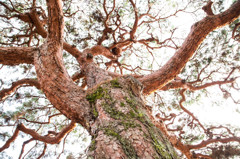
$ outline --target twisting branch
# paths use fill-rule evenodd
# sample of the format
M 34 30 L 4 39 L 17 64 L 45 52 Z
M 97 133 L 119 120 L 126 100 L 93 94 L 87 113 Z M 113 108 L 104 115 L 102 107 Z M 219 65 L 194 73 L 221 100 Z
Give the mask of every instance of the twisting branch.
M 23 142 L 21 151 L 19 157 L 19 159 L 21 159 L 22 156 L 24 152 L 25 146 L 29 143 L 35 140 L 32 138 L 28 140 Z
M 165 91 L 170 89 L 174 89 L 183 88 L 187 90 L 193 91 L 200 90 L 216 85 L 221 85 L 230 83 L 234 83 L 234 81 L 238 78 L 232 78 L 232 79 L 220 81 L 215 81 L 203 84 L 204 85 L 196 86 L 192 85 L 198 82 L 199 82 L 201 81 L 191 82 L 187 82 L 184 80 L 175 80 L 169 83 L 165 86 L 160 89 L 161 90 Z
M 236 23 L 232 33 L 232 38 L 235 40 L 240 41 L 240 33 L 236 34 L 235 34 L 237 30 L 238 27 L 239 29 L 240 23 L 237 23 L 237 25 Z
M 1 90 L 0 93 L 0 102 L 2 99 L 3 101 L 5 97 L 11 94 L 11 93 L 16 91 L 18 87 L 23 86 L 21 85 L 34 86 L 38 89 L 40 89 L 40 85 L 37 80 L 34 79 L 30 79 L 26 78 L 28 79 L 23 79 L 12 83 L 12 86 L 10 88 Z
M 185 66 L 185 65 L 190 59 L 194 54 L 197 49 L 202 42 L 209 33 L 218 27 L 219 27 L 223 26 L 237 18 L 240 14 L 240 0 L 237 1 L 237 2 L 232 5 L 229 9 L 220 14 L 216 15 L 208 16 L 193 25 L 190 32 L 182 45 L 177 51 L 171 59 L 162 67 L 158 70 L 148 75 L 146 75 L 142 78 L 139 79 L 143 84 L 145 86 L 143 92 L 145 94 L 150 94 L 150 93 L 163 87 L 164 86 L 180 73 L 181 71 Z
M 138 11 L 136 7 L 136 4 L 132 1 L 134 0 L 130 0 L 131 5 L 133 6 L 135 17 L 135 19 L 133 27 L 130 33 L 130 39 L 131 41 L 134 40 L 136 39 L 134 37 L 138 27 L 138 23 L 139 19 L 138 15 Z
M 1 152 L 9 147 L 12 142 L 16 139 L 19 133 L 19 131 L 21 131 L 32 136 L 33 139 L 44 142 L 44 143 L 53 144 L 57 144 L 61 141 L 64 136 L 70 132 L 76 127 L 76 123 L 74 121 L 70 121 L 72 122 L 67 126 L 60 131 L 62 132 L 56 133 L 57 134 L 53 137 L 52 137 L 48 135 L 42 136 L 38 134 L 35 130 L 27 128 L 21 123 L 17 125 L 17 127 L 12 137 L 8 139 L 6 143 L 0 148 L 0 152 Z
M 28 86 L 34 86 L 38 89 L 41 89 L 41 87 L 39 83 L 36 79 L 32 79 L 26 78 L 27 79 L 22 79 L 18 81 L 12 83 L 12 86 L 9 88 L 4 89 L 0 90 L 0 101 L 1 101 L 7 98 L 10 94 L 14 92 L 19 88 L 25 85 Z M 77 72 L 74 75 L 73 73 L 72 80 L 75 81 L 79 79 L 84 77 L 84 75 L 81 71 L 81 73 Z
M 199 144 L 193 145 L 188 145 L 189 149 L 199 149 L 205 147 L 210 144 L 219 142 L 222 143 L 236 142 L 240 143 L 240 138 L 238 137 L 231 137 L 227 138 L 223 138 L 209 139 L 210 140 L 203 141 Z
M 58 114 L 54 114 L 48 117 L 48 121 L 46 122 L 35 121 L 31 121 L 25 118 L 20 118 L 18 119 L 22 119 L 26 121 L 31 123 L 44 124 L 49 124 L 51 120 L 51 118 L 55 117 L 56 116 L 63 115 L 60 113 L 56 113 Z
M 44 147 L 42 152 L 37 158 L 37 159 L 41 159 L 44 155 L 46 151 L 47 147 L 47 145 L 48 144 L 44 143 Z
M 192 114 L 194 113 L 192 113 L 183 106 L 182 104 L 186 99 L 184 93 L 186 90 L 187 89 L 182 89 L 181 91 L 180 89 L 180 94 L 182 97 L 182 98 L 179 103 L 180 106 L 182 110 L 192 117 L 196 122 L 197 120 L 197 122 L 204 131 L 205 133 L 206 131 L 205 127 L 200 123 L 200 121 Z
M 1 152 L 9 147 L 12 142 L 16 139 L 19 133 L 19 131 L 18 127 L 17 127 L 12 137 L 8 139 L 4 145 L 0 148 L 0 152 Z
M 107 11 L 106 2 L 106 0 L 104 0 L 103 5 L 104 11 L 106 15 L 106 17 L 104 21 L 105 30 L 104 28 L 103 33 L 103 34 L 101 38 L 99 39 L 97 44 L 99 45 L 103 44 L 101 43 L 108 38 L 108 35 L 106 34 L 110 34 L 114 32 L 109 26 L 109 20 L 110 16 L 114 10 L 115 8 L 115 0 L 113 0 L 113 4 L 112 8 L 110 12 Z
M 21 131 L 32 136 L 34 139 L 47 143 L 51 144 L 55 144 L 59 143 L 64 136 L 71 131 L 76 127 L 76 123 L 73 121 L 71 121 L 71 123 L 69 125 L 62 129 L 62 131 L 58 133 L 57 134 L 55 137 L 46 136 L 42 136 L 40 135 L 34 130 L 26 128 L 23 124 L 19 124 L 17 128 Z

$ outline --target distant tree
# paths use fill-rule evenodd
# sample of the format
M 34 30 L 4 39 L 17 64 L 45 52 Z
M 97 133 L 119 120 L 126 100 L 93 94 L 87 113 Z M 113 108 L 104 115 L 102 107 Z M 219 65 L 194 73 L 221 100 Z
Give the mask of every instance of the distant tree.
M 12 153 L 19 153 L 19 158 L 59 158 L 63 156 L 70 158 L 141 158 L 228 158 L 240 155 L 239 138 L 239 128 L 231 126 L 204 124 L 186 106 L 196 103 L 202 96 L 206 95 L 212 86 L 218 86 L 224 97 L 219 96 L 217 100 L 231 99 L 236 104 L 240 104 L 239 94 L 239 57 L 240 53 L 239 40 L 239 28 L 240 0 L 234 1 L 230 7 L 224 8 L 228 1 L 219 0 L 214 3 L 210 1 L 174 0 L 163 1 L 151 0 L 92 0 L 86 1 L 62 0 L 31 0 L 27 1 L 9 0 L 0 0 L 0 7 L 0 65 L 1 72 L 0 81 L 0 100 L 1 104 L 0 135 L 2 142 L 0 149 L 1 157 L 6 158 L 12 155 L 6 152 L 9 147 L 18 147 L 21 138 L 25 140 L 21 145 L 21 151 Z M 196 21 L 187 32 L 182 32 L 180 23 L 186 20 L 186 14 Z M 86 132 L 92 137 L 90 146 L 84 148 L 84 141 L 88 136 Z M 185 21 L 184 27 L 188 26 L 190 22 Z

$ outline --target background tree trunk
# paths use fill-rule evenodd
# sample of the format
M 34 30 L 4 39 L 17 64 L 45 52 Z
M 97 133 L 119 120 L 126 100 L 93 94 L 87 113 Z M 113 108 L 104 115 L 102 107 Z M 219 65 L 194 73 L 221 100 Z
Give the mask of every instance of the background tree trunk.
M 93 158 L 112 158 L 116 159 L 129 158 L 145 158 L 149 159 L 154 158 L 164 158 L 168 159 L 174 158 L 178 158 L 174 149 L 170 143 L 160 130 L 156 128 L 154 124 L 149 119 L 147 108 L 144 103 L 141 97 L 141 93 L 142 87 L 141 83 L 131 76 L 126 76 L 114 79 L 100 84 L 87 93 L 86 99 L 90 102 L 92 110 L 92 114 L 96 121 L 91 126 L 91 134 L 93 138 L 88 155 Z

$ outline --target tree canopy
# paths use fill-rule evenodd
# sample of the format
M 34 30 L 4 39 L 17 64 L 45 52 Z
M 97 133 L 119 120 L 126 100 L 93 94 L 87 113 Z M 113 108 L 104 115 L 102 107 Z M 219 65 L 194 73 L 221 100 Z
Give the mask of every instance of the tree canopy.
M 240 130 L 236 123 L 211 122 L 209 116 L 213 118 L 219 109 L 230 110 L 235 114 L 240 113 L 240 80 L 239 76 L 240 68 L 240 24 L 239 20 L 240 10 L 240 0 L 206 0 L 202 1 L 186 0 L 168 0 L 164 1 L 152 0 L 47 0 L 0 0 L 0 7 L 0 140 L 0 157 L 7 158 L 86 158 L 94 145 L 94 130 L 102 131 L 95 128 L 99 121 L 121 118 L 110 115 L 119 115 L 119 111 L 98 106 L 101 98 L 113 98 L 106 95 L 105 87 L 112 86 L 113 90 L 107 93 L 113 93 L 117 90 L 131 87 L 131 94 L 145 102 L 147 114 L 154 126 L 163 133 L 181 158 L 233 158 L 240 155 Z M 116 137 L 122 143 L 128 144 L 131 140 L 127 141 L 114 131 L 105 128 L 105 133 Z M 124 105 L 134 103 L 125 95 L 119 105 L 124 113 Z M 141 114 L 134 108 L 135 114 L 129 111 L 132 116 L 142 122 Z M 124 128 L 128 127 L 135 128 L 137 124 L 125 123 Z M 130 117 L 121 112 L 119 116 Z M 223 119 L 231 117 L 224 114 Z M 109 104 L 114 106 L 117 100 Z M 125 85 L 123 79 L 130 83 Z M 203 115 L 201 109 L 207 110 Z M 119 96 L 124 93 L 115 93 Z M 139 158 L 143 157 L 137 152 Z M 106 117 L 107 112 L 111 117 Z

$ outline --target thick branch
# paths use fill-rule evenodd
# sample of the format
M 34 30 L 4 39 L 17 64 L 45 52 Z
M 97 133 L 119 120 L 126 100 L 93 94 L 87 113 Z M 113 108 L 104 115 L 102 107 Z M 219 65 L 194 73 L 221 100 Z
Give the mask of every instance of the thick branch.
M 238 17 L 240 13 L 240 0 L 239 0 L 234 4 L 229 9 L 222 13 L 221 14 L 208 16 L 193 25 L 189 34 L 182 45 L 172 58 L 161 68 L 155 72 L 151 74 L 147 75 L 140 79 L 140 80 L 144 85 L 145 86 L 144 93 L 148 94 L 164 86 L 169 82 L 177 75 L 178 75 L 185 66 L 199 46 L 208 34 L 212 31 L 218 27 L 219 27 L 223 26 L 232 21 Z
M 63 44 L 63 49 L 72 55 L 76 58 L 77 58 L 82 54 L 76 47 L 76 46 L 71 45 L 65 42 Z
M 64 27 L 64 23 L 62 9 L 62 1 L 60 0 L 49 0 L 48 2 L 47 0 L 48 12 L 49 16 L 48 17 L 48 41 L 52 41 L 57 45 L 58 45 L 62 46 L 63 38 Z
M 131 32 L 130 33 L 130 39 L 133 40 L 134 40 L 134 36 L 137 30 L 139 18 L 138 16 L 138 12 L 135 4 L 133 1 L 134 0 L 130 0 L 130 2 L 132 5 L 134 10 L 135 16 L 135 20 L 134 25 Z
M 30 47 L 0 47 L 0 64 L 13 66 L 25 63 L 26 64 L 33 64 L 34 60 L 34 55 L 37 49 L 38 48 Z M 72 55 L 76 58 L 78 58 L 82 53 L 75 47 L 65 42 L 63 44 L 63 49 L 70 53 Z M 110 53 L 107 55 L 109 56 L 112 54 Z
M 24 63 L 29 64 L 33 64 L 34 58 L 34 53 L 36 50 L 35 48 L 31 47 L 0 47 L 0 64 L 7 65 L 11 65 L 11 66 L 20 64 Z
M 47 32 L 45 30 L 43 25 L 45 24 L 43 23 L 42 22 L 39 18 L 35 9 L 33 9 L 29 14 L 30 19 L 31 23 L 33 23 L 36 28 L 37 32 L 44 38 L 48 37 L 47 36 Z
M 62 58 L 63 36 L 63 27 L 64 27 L 62 11 L 61 0 L 47 0 L 48 6 L 49 22 L 48 33 L 48 37 L 46 43 L 40 48 L 38 53 L 35 54 L 35 61 L 34 61 L 38 79 L 44 93 L 51 103 L 62 113 L 67 117 L 76 121 L 77 122 L 81 123 L 84 127 L 88 129 L 90 117 L 90 107 L 88 102 L 85 98 L 85 94 L 81 87 L 78 87 L 69 76 L 64 66 Z

